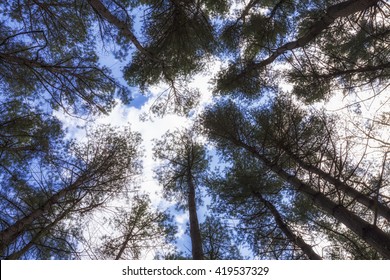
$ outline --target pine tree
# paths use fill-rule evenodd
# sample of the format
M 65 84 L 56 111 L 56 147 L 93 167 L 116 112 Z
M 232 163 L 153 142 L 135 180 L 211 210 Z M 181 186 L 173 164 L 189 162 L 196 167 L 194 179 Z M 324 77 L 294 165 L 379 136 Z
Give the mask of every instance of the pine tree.
M 158 181 L 162 184 L 164 196 L 169 199 L 176 201 L 183 209 L 188 209 L 190 228 L 190 233 L 192 248 L 192 255 L 193 259 L 203 259 L 204 255 L 202 247 L 202 240 L 197 211 L 197 203 L 202 200 L 197 194 L 201 185 L 202 181 L 207 170 L 208 158 L 204 147 L 196 142 L 195 136 L 191 130 L 168 132 L 163 136 L 161 140 L 156 141 L 154 148 L 154 153 L 156 158 L 162 160 L 162 164 L 155 171 Z
M 14 208 L 8 208 L 8 213 L 4 213 L 2 227 L 0 234 L 2 256 L 6 257 L 13 254 L 22 255 L 18 251 L 25 251 L 34 244 L 39 246 L 52 228 L 60 224 L 64 219 L 87 213 L 100 207 L 120 193 L 139 171 L 139 163 L 138 159 L 140 138 L 138 134 L 131 132 L 128 128 L 121 132 L 107 126 L 101 126 L 89 134 L 85 143 L 71 143 L 66 154 L 60 154 L 53 156 L 47 164 L 38 165 L 39 171 L 38 175 L 30 174 L 34 180 L 17 182 L 17 190 L 25 188 L 25 195 L 16 194 Z M 11 203 L 10 199 L 5 199 L 6 202 Z M 21 207 L 27 207 L 23 212 Z
M 237 260 L 242 259 L 238 246 L 236 244 L 234 237 L 234 233 L 229 224 L 224 222 L 220 219 L 214 216 L 207 216 L 204 222 L 200 224 L 200 227 L 202 239 L 202 245 L 204 253 L 204 259 L 209 260 Z
M 129 210 L 126 206 L 122 207 L 117 207 L 114 215 L 110 218 L 105 226 L 106 231 L 111 228 L 113 234 L 102 236 L 102 243 L 97 250 L 98 259 L 114 259 L 116 260 L 141 259 L 144 253 L 157 252 L 169 246 L 167 244 L 173 239 L 174 229 L 170 221 L 170 217 L 166 213 L 152 209 L 151 202 L 147 195 L 138 195 L 130 199 L 131 206 Z

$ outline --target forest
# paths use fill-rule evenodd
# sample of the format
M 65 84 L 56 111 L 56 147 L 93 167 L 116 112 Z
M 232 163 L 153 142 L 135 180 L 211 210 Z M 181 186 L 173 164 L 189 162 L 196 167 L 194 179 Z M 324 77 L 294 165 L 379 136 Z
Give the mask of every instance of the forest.
M 44 0 L 9 0 L 0 3 L 0 259 L 124 260 L 153 259 L 235 260 L 242 259 L 269 260 L 355 260 L 390 259 L 390 2 L 385 0 Z M 147 125 L 159 123 L 160 135 Z M 143 112 L 135 118 L 124 112 Z M 110 117 L 120 111 L 122 115 L 114 121 Z

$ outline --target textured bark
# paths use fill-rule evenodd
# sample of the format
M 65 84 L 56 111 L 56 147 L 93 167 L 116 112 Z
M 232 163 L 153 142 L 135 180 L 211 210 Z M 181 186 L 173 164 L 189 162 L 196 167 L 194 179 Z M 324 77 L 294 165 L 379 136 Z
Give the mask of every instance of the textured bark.
M 190 234 L 192 246 L 192 255 L 194 260 L 203 260 L 203 252 L 201 235 L 199 225 L 197 214 L 196 206 L 195 193 L 195 187 L 194 183 L 192 179 L 191 172 L 187 173 L 188 195 L 188 204 L 189 212 L 190 230 Z
M 311 246 L 305 242 L 302 238 L 296 235 L 291 229 L 284 221 L 281 215 L 274 205 L 267 200 L 263 198 L 263 197 L 260 193 L 256 192 L 254 192 L 254 194 L 269 210 L 274 218 L 275 221 L 279 228 L 291 242 L 297 246 L 306 254 L 309 259 L 314 260 L 321 260 L 322 258 L 313 250 L 312 246 Z

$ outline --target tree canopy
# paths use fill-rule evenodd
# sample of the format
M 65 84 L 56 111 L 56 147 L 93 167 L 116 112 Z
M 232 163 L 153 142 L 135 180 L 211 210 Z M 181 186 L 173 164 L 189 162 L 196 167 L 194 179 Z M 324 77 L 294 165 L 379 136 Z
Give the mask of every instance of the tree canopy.
M 191 256 L 195 259 L 226 259 L 243 258 L 235 242 L 249 250 L 254 259 L 390 259 L 390 171 L 389 160 L 390 142 L 389 93 L 390 63 L 390 4 L 384 0 L 228 0 L 13 0 L 0 3 L 0 204 L 0 255 L 2 259 L 77 259 L 81 258 L 138 259 L 152 251 L 157 257 L 180 258 L 180 247 L 166 253 L 158 250 L 170 248 L 177 234 L 168 210 L 159 208 L 139 186 L 138 180 L 144 173 L 142 167 L 142 136 L 127 124 L 89 125 L 104 115 L 110 115 L 118 105 L 130 110 L 134 91 L 146 94 L 153 88 L 160 91 L 147 113 L 155 117 L 177 114 L 186 118 L 191 128 L 173 128 L 154 141 L 154 147 L 144 152 L 154 153 L 156 182 L 161 186 L 160 198 L 177 204 L 174 214 L 188 210 Z M 213 98 L 204 106 L 204 89 L 195 86 L 199 74 L 208 77 Z M 85 120 L 86 126 L 67 129 L 59 116 Z M 121 76 L 102 60 L 103 53 L 122 63 Z M 110 234 L 100 227 L 95 236 L 87 236 L 87 231 L 98 223 L 110 226 Z M 333 100 L 340 103 L 339 110 L 329 111 Z M 210 217 L 203 213 L 210 210 L 218 216 Z M 77 136 L 76 129 L 83 130 L 84 136 Z

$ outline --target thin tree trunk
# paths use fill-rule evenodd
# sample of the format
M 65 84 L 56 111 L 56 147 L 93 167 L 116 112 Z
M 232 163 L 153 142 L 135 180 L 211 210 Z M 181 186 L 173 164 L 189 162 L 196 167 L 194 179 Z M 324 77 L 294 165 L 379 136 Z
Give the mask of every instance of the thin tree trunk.
M 351 74 L 362 73 L 381 71 L 381 72 L 390 68 L 390 62 L 386 62 L 388 63 L 382 63 L 375 65 L 370 65 L 353 68 L 347 69 L 332 69 L 327 73 L 319 74 L 321 73 L 316 73 L 314 77 L 319 78 L 327 79 L 332 78 L 349 75 Z
M 119 260 L 123 257 L 122 256 L 130 241 L 133 236 L 133 234 L 134 230 L 137 225 L 139 217 L 140 212 L 137 211 L 136 219 L 134 220 L 131 228 L 128 233 L 125 237 L 125 239 L 121 246 L 119 251 L 115 258 L 115 260 Z M 127 220 L 126 222 L 128 222 Z
M 129 243 L 132 237 L 132 232 L 133 228 L 130 233 L 126 235 L 125 239 L 121 246 L 119 251 L 115 258 L 115 260 L 119 260 L 121 259 L 124 252 L 127 247 L 128 243 Z
M 275 221 L 278 226 L 290 241 L 300 248 L 307 256 L 309 259 L 314 260 L 322 260 L 321 256 L 318 255 L 309 244 L 308 244 L 300 237 L 295 234 L 291 229 L 284 221 L 281 215 L 274 205 L 272 203 L 265 199 L 263 197 L 259 192 L 253 192 L 253 193 L 269 210 L 273 216 Z
M 34 245 L 51 229 L 59 222 L 67 216 L 71 211 L 73 206 L 71 207 L 70 207 L 66 210 L 51 223 L 42 229 L 36 234 L 34 236 L 25 246 L 16 252 L 13 253 L 5 258 L 7 260 L 17 260 L 19 259 Z
M 195 195 L 195 187 L 194 183 L 192 179 L 191 173 L 187 174 L 188 194 L 189 222 L 190 220 L 190 234 L 192 246 L 192 255 L 194 260 L 203 260 L 203 255 L 202 242 L 198 219 L 197 215 Z

